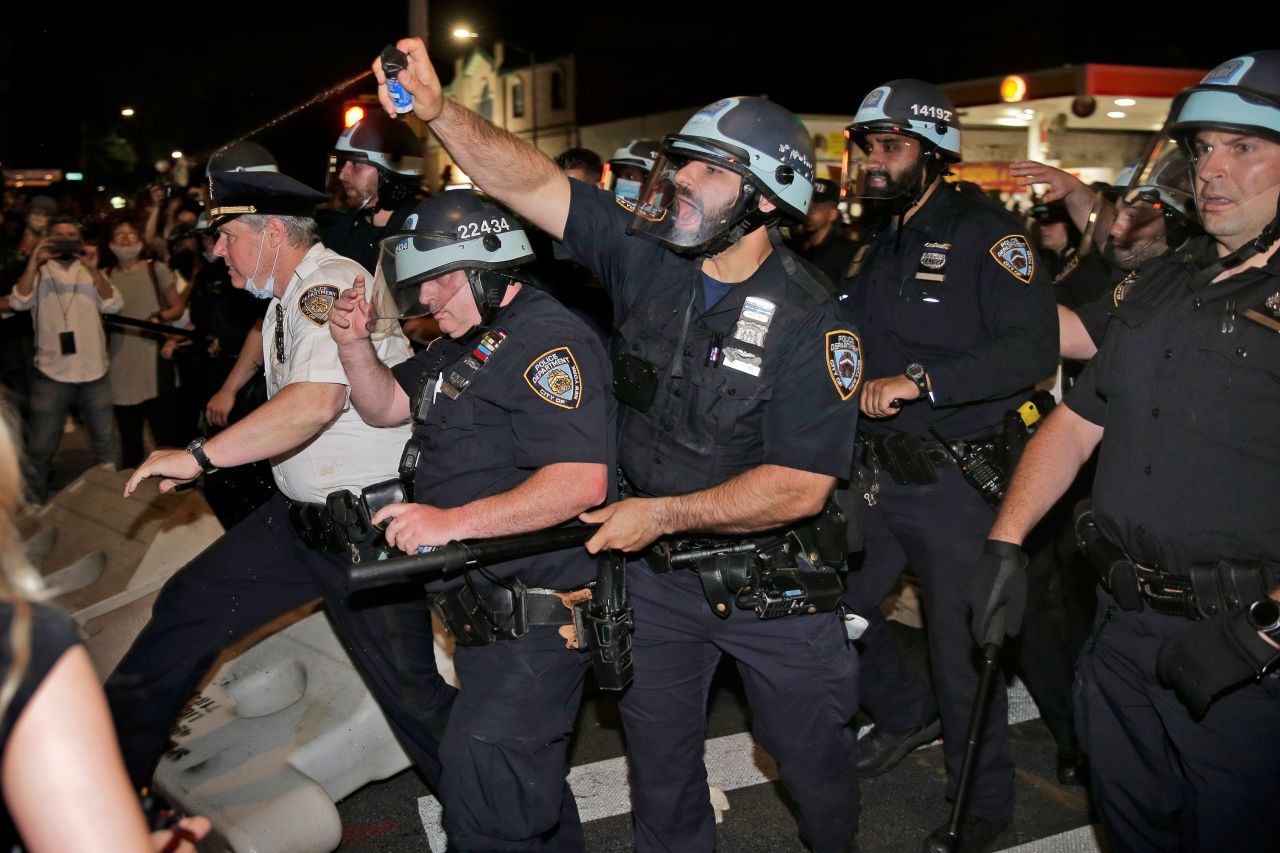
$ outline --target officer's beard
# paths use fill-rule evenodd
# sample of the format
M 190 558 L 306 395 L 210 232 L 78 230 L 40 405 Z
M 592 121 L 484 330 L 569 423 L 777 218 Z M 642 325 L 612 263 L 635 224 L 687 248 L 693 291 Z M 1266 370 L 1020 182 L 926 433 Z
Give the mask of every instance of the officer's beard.
M 676 217 L 673 218 L 673 230 L 675 242 L 684 247 L 700 246 L 712 240 L 723 232 L 737 202 L 735 198 L 716 208 L 705 207 L 699 198 L 683 187 L 677 187 Z M 683 229 L 675 225 L 674 219 L 678 219 L 679 205 L 689 205 L 700 214 L 699 222 L 691 229 Z
M 865 178 L 883 177 L 886 183 L 879 187 L 866 185 L 861 201 L 865 222 L 876 224 L 905 213 L 915 202 L 921 192 L 924 178 L 925 164 L 924 158 L 918 158 L 915 163 L 896 178 L 887 169 L 875 169 L 866 171 Z

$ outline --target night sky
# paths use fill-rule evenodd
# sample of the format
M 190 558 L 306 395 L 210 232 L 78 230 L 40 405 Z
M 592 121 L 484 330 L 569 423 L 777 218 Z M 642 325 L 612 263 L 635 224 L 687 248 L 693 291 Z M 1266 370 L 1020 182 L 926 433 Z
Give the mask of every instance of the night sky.
M 702 103 L 732 94 L 766 94 L 794 111 L 851 115 L 866 90 L 903 75 L 944 82 L 1075 63 L 1095 62 L 1205 68 L 1262 45 L 1193 40 L 1203 29 L 1193 20 L 1144 21 L 1136 11 L 1131 18 L 1089 23 L 1081 11 L 1096 4 L 989 4 L 985 15 L 965 14 L 944 18 L 919 4 L 777 3 L 777 12 L 745 18 L 742 4 L 436 1 L 430 7 L 433 56 L 446 81 L 456 57 L 466 49 L 446 36 L 457 21 L 481 33 L 481 47 L 500 37 L 537 52 L 540 59 L 573 52 L 578 60 L 580 125 Z M 407 31 L 404 2 L 234 2 L 192 4 L 106 3 L 84 13 L 62 5 L 28 3 L 5 11 L 0 42 L 0 159 L 6 167 L 77 168 L 114 132 L 137 152 L 139 167 L 112 182 L 145 182 L 152 162 L 177 148 L 194 155 L 255 129 L 296 104 L 362 71 L 382 47 Z M 339 128 L 342 99 L 373 90 L 368 80 L 254 138 L 273 149 L 284 170 L 317 185 Z M 818 15 L 816 9 L 857 8 L 862 12 Z M 130 121 L 118 116 L 124 104 L 138 110 Z

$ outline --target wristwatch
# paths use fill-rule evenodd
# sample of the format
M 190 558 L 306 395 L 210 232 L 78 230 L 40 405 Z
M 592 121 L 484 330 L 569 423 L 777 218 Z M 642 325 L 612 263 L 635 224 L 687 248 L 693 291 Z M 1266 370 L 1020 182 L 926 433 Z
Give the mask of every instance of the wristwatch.
M 921 397 L 927 397 L 930 393 L 926 377 L 926 369 L 921 363 L 912 363 L 907 366 L 904 372 L 907 377 L 912 380 L 919 389 Z
M 1248 622 L 1253 629 L 1264 634 L 1274 642 L 1280 643 L 1280 604 L 1269 597 L 1264 597 L 1251 604 L 1248 610 Z
M 205 437 L 197 437 L 185 448 L 196 460 L 201 470 L 205 474 L 212 474 L 219 470 L 217 466 L 213 464 L 205 452 L 203 447 L 205 442 Z

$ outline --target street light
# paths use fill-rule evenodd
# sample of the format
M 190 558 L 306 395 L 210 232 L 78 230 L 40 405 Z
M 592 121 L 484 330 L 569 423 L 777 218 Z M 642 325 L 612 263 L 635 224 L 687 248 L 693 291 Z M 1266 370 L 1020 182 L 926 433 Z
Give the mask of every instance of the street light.
M 531 105 L 530 114 L 532 143 L 536 149 L 538 145 L 538 122 L 537 115 L 538 101 L 536 57 L 532 50 L 503 39 L 501 43 L 507 48 L 514 48 L 526 54 L 529 58 L 530 63 L 531 93 Z M 452 30 L 453 37 L 462 40 L 469 40 L 478 38 L 479 34 L 464 25 L 457 25 Z M 507 128 L 508 124 L 504 99 L 503 127 Z
M 131 107 L 123 107 L 120 112 L 121 116 L 126 117 L 131 117 L 135 115 L 135 110 Z
M 183 152 L 179 150 L 175 150 L 171 152 L 171 158 L 175 160 L 180 160 L 183 156 Z

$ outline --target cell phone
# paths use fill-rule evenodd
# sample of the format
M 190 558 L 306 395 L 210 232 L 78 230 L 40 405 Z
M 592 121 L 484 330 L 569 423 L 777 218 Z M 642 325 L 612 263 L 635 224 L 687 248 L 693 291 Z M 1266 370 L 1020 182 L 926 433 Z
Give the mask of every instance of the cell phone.
M 49 241 L 48 246 L 49 251 L 57 257 L 68 258 L 79 255 L 83 250 L 83 244 L 81 239 L 77 238 L 71 238 L 67 239 L 53 239 Z

